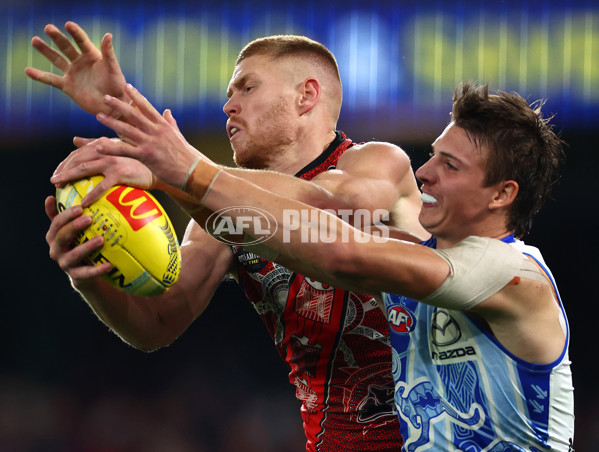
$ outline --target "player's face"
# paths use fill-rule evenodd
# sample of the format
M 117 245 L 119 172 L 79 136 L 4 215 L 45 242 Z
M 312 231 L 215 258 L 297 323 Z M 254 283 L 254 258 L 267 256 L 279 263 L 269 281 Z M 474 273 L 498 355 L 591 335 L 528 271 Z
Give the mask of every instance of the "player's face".
M 456 243 L 470 235 L 485 235 L 485 228 L 488 224 L 491 212 L 488 207 L 495 191 L 495 187 L 483 187 L 485 172 L 485 148 L 481 151 L 469 138 L 465 130 L 451 123 L 433 144 L 433 152 L 430 160 L 417 170 L 416 177 L 423 183 L 421 188 L 423 203 L 419 219 L 424 228 L 440 239 L 450 244 Z
M 294 126 L 296 115 L 294 107 L 295 92 L 292 76 L 285 63 L 285 59 L 272 60 L 269 56 L 256 55 L 243 60 L 236 66 L 229 84 L 227 94 L 229 98 L 223 109 L 229 118 L 227 122 L 227 131 L 234 154 L 235 163 L 239 166 L 256 169 L 271 168 L 274 163 L 295 140 L 295 130 Z

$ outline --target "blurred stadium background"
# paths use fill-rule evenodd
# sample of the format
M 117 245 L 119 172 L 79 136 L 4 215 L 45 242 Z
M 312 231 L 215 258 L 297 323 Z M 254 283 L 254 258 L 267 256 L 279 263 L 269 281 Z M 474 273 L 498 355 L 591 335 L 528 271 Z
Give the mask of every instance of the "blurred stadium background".
M 44 37 L 43 28 L 49 22 L 62 28 L 67 19 L 82 24 L 97 45 L 105 32 L 113 33 L 117 54 L 127 78 L 160 109 L 170 107 L 189 141 L 217 161 L 231 165 L 231 153 L 224 128 L 225 116 L 221 109 L 237 52 L 252 38 L 274 34 L 303 34 L 325 43 L 337 56 L 344 85 L 344 105 L 339 127 L 355 140 L 387 140 L 400 145 L 411 155 L 415 168 L 425 160 L 430 144 L 448 122 L 452 90 L 461 79 L 487 82 L 494 88 L 518 91 L 530 100 L 546 98 L 545 113 L 555 114 L 555 121 L 569 145 L 562 180 L 550 202 L 540 214 L 527 241 L 540 247 L 558 282 L 569 315 L 576 404 L 576 450 L 593 451 L 599 443 L 599 393 L 593 355 L 598 315 L 596 290 L 590 289 L 598 272 L 595 239 L 599 160 L 596 146 L 599 134 L 599 5 L 595 0 L 461 1 L 230 1 L 215 2 L 174 0 L 167 2 L 96 0 L 86 2 L 60 1 L 4 0 L 0 6 L 0 157 L 2 161 L 2 188 L 8 204 L 1 218 L 4 281 L 0 306 L 0 451 L 144 452 L 149 451 L 299 451 L 305 448 L 298 401 L 265 329 L 235 283 L 224 282 L 206 313 L 172 346 L 148 355 L 128 347 L 102 325 L 70 288 L 65 276 L 49 258 L 44 237 L 49 223 L 43 211 L 43 199 L 54 190 L 48 180 L 56 165 L 73 149 L 72 135 L 95 137 L 111 133 L 59 92 L 26 79 L 24 66 L 51 67 L 29 44 L 34 34 Z M 162 197 L 181 236 L 187 220 L 168 199 Z

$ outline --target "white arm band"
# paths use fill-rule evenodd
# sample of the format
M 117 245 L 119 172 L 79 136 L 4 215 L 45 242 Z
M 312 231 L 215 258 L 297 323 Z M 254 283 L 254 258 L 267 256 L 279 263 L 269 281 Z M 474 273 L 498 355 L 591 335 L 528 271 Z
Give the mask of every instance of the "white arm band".
M 496 239 L 470 236 L 452 247 L 445 249 L 433 250 L 450 265 L 450 274 L 440 287 L 421 301 L 427 304 L 457 310 L 468 310 L 495 294 L 504 287 L 515 277 L 519 275 L 526 259 L 522 253 L 508 244 Z

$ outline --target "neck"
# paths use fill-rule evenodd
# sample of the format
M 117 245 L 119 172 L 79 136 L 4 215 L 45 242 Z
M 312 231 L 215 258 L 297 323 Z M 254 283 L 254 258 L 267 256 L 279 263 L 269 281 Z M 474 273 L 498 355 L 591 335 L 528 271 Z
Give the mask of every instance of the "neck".
M 271 161 L 266 169 L 287 174 L 295 174 L 320 155 L 330 144 L 335 138 L 335 132 L 331 131 L 327 133 L 320 135 L 313 133 L 302 134 L 281 153 L 277 153 L 277 157 Z

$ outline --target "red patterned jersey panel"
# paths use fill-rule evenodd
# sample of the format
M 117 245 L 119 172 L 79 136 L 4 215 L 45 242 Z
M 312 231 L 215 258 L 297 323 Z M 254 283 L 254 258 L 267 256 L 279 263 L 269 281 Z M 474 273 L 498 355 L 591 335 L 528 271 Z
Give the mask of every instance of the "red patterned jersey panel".
M 296 397 L 300 400 L 308 451 L 397 451 L 402 443 L 393 399 L 394 388 L 391 370 L 391 352 L 387 321 L 373 297 L 340 290 L 294 273 L 278 264 L 267 261 L 239 247 L 233 247 L 238 267 L 240 281 L 248 298 L 264 321 L 280 355 L 290 368 L 289 379 L 296 388 Z M 352 145 L 351 141 L 338 131 L 337 138 L 325 152 L 295 176 L 308 180 L 320 173 L 334 167 L 341 154 Z

